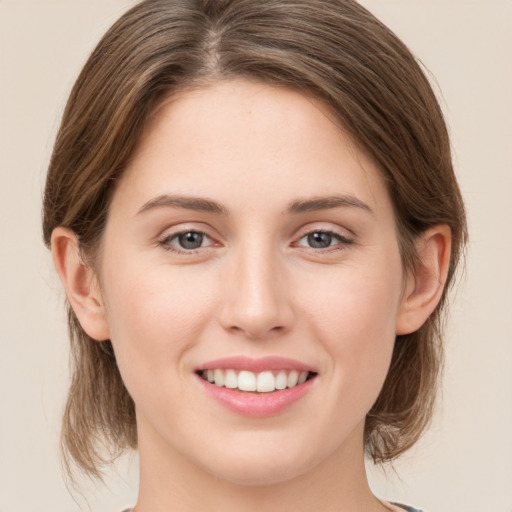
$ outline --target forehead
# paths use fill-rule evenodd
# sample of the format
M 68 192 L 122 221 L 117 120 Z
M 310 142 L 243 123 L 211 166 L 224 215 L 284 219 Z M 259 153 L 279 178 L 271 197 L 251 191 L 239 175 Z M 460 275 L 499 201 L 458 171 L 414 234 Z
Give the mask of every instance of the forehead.
M 389 207 L 389 198 L 382 179 L 375 165 L 344 130 L 327 106 L 320 101 L 290 89 L 244 80 L 218 82 L 210 86 L 185 91 L 171 96 L 161 103 L 153 115 L 115 194 L 135 194 L 141 201 L 162 193 L 191 194 L 205 196 L 213 195 L 221 201 L 240 206 L 248 206 L 259 195 L 266 199 L 270 208 L 270 199 L 283 203 L 295 198 L 336 193 L 351 194 L 376 207 Z

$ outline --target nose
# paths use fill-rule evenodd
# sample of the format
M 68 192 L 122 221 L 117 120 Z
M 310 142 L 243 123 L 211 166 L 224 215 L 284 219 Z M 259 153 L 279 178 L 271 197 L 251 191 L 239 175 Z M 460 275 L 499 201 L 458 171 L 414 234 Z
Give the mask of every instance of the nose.
M 293 322 L 293 311 L 290 299 L 290 290 L 286 278 L 286 274 L 283 264 L 270 248 L 264 249 L 254 245 L 242 249 L 227 262 L 223 285 L 224 295 L 220 308 L 220 322 L 225 329 L 232 333 L 239 334 L 254 340 L 263 340 L 289 331 Z

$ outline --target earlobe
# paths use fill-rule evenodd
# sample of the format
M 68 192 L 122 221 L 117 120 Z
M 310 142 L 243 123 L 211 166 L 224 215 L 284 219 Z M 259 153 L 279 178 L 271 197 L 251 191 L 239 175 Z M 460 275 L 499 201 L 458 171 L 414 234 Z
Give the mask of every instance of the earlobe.
M 67 297 L 82 327 L 90 337 L 99 341 L 109 339 L 110 335 L 100 290 L 95 273 L 91 267 L 85 264 L 81 258 L 77 236 L 72 230 L 62 227 L 58 227 L 53 230 L 51 240 L 51 247 L 54 264 L 65 289 Z
M 416 246 L 419 261 L 416 269 L 407 278 L 404 295 L 397 315 L 396 330 L 397 335 L 409 334 L 419 329 L 435 309 L 441 298 L 446 282 L 450 263 L 451 245 L 451 231 L 448 225 L 438 225 L 424 232 L 416 241 Z

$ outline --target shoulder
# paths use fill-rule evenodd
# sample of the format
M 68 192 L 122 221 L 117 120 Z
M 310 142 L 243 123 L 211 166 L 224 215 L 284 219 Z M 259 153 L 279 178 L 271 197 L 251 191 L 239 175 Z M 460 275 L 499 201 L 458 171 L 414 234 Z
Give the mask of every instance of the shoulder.
M 398 507 L 398 509 L 402 509 L 406 511 L 407 512 L 423 512 L 419 509 L 413 508 L 413 507 L 397 503 L 393 503 L 394 506 Z

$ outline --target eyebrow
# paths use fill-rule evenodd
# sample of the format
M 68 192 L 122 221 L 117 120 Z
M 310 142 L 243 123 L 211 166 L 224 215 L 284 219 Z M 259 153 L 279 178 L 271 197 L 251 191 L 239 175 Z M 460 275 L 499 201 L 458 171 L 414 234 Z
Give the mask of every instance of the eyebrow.
M 308 199 L 293 201 L 288 207 L 288 213 L 303 213 L 337 208 L 342 207 L 355 207 L 366 211 L 369 213 L 374 214 L 372 208 L 367 204 L 353 195 L 332 195 L 334 196 L 319 197 Z
M 169 195 L 165 194 L 152 199 L 147 202 L 138 210 L 137 215 L 152 209 L 165 207 L 170 208 L 179 208 L 191 210 L 218 214 L 223 215 L 228 215 L 229 213 L 226 208 L 214 201 L 203 198 L 197 197 L 177 195 Z
M 199 197 L 179 195 L 172 195 L 164 194 L 152 199 L 148 201 L 138 210 L 137 215 L 156 208 L 180 208 L 190 210 L 217 214 L 225 216 L 229 215 L 229 210 L 222 205 L 212 200 Z M 366 211 L 372 214 L 374 213 L 370 206 L 353 195 L 332 195 L 334 196 L 316 197 L 308 199 L 301 199 L 291 202 L 284 213 L 295 214 L 326 210 L 343 207 L 344 208 L 358 208 Z

